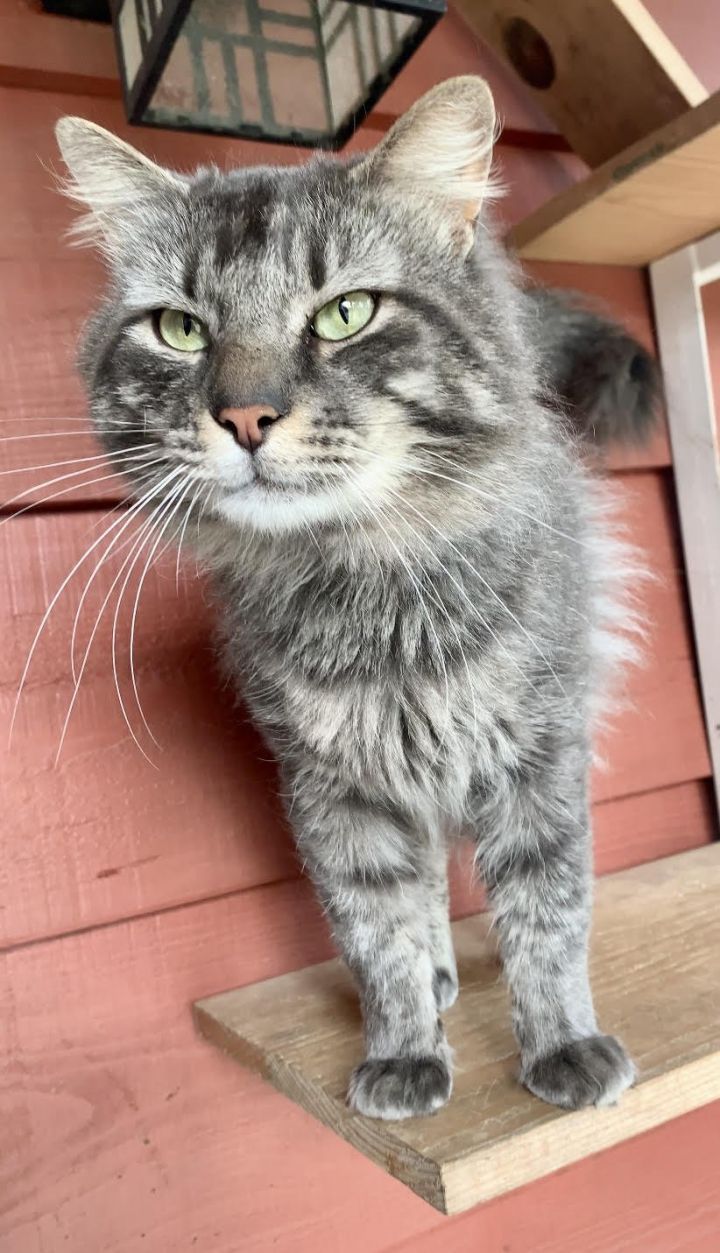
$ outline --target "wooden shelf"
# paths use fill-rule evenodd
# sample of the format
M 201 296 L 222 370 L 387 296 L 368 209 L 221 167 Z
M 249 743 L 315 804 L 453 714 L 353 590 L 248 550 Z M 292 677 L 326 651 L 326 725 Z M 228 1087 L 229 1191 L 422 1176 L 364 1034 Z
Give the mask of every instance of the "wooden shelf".
M 636 265 L 646 265 L 720 227 L 720 92 L 599 166 L 589 177 L 554 198 L 509 231 L 507 242 L 521 257 L 537 260 Z
M 516 1058 L 506 999 L 485 916 L 476 916 L 453 925 L 461 983 L 460 1001 L 445 1017 L 456 1059 L 456 1085 L 450 1104 L 432 1118 L 388 1124 L 348 1113 L 343 1100 L 351 1067 L 363 1057 L 357 998 L 346 970 L 337 960 L 201 1001 L 194 1008 L 200 1032 L 263 1077 L 441 1211 L 455 1214 L 720 1098 L 720 987 L 717 964 L 720 947 L 720 845 L 716 844 L 603 878 L 597 887 L 593 951 L 594 988 L 601 1023 L 624 1039 L 639 1066 L 640 1080 L 615 1108 L 567 1113 L 548 1106 L 521 1089 L 514 1077 Z

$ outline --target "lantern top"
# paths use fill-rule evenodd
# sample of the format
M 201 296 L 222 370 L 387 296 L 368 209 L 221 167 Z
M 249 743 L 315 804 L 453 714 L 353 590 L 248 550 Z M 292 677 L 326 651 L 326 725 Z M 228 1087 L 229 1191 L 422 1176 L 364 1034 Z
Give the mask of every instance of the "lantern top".
M 128 119 L 135 123 L 334 149 L 341 148 L 446 10 L 445 0 L 113 0 L 113 21 Z

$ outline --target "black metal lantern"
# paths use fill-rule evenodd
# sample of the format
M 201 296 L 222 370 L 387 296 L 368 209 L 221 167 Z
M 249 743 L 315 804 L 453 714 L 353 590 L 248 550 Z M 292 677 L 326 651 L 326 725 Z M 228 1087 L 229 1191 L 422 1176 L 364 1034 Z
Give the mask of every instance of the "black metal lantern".
M 187 130 L 204 131 L 317 147 L 338 148 L 348 139 L 446 9 L 445 0 L 113 0 L 113 18 L 127 113 L 131 122 Z

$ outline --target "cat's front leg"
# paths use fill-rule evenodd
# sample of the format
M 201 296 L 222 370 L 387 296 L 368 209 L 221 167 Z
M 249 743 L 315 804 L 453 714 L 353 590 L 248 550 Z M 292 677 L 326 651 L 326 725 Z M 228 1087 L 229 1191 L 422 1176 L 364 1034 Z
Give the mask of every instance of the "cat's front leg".
M 459 991 L 457 968 L 449 916 L 448 851 L 444 841 L 439 841 L 433 846 L 428 848 L 424 862 L 423 878 L 427 888 L 425 904 L 427 919 L 427 930 L 434 970 L 433 979 L 434 991 L 438 1009 L 442 1012 L 450 1008 L 457 999 Z
M 363 1011 L 366 1057 L 349 1078 L 348 1102 L 352 1108 L 373 1118 L 396 1119 L 432 1114 L 448 1100 L 452 1086 L 450 1052 L 438 1012 L 436 956 L 428 929 L 429 894 L 433 887 L 426 874 L 437 869 L 437 855 L 429 858 L 421 837 L 402 830 L 385 815 L 360 805 L 324 804 L 301 817 L 294 812 L 299 846 L 316 886 L 343 955 L 358 984 Z
M 619 1041 L 600 1032 L 596 1022 L 588 974 L 588 935 L 591 912 L 590 832 L 586 804 L 578 789 L 554 790 L 544 778 L 542 788 L 523 780 L 512 808 L 514 821 L 488 841 L 480 840 L 480 860 L 495 915 L 505 975 L 511 995 L 514 1026 L 521 1052 L 520 1082 L 545 1101 L 567 1108 L 613 1104 L 635 1078 L 635 1067 Z

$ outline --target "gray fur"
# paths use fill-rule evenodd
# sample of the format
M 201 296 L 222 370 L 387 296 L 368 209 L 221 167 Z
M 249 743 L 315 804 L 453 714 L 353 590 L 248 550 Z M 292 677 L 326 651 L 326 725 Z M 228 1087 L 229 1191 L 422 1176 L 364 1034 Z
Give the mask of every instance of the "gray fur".
M 527 304 L 532 336 L 538 347 L 543 371 L 548 383 L 548 396 L 559 400 L 571 424 L 580 435 L 602 445 L 619 439 L 638 445 L 646 440 L 656 420 L 660 390 L 659 371 L 653 358 L 624 328 L 611 322 L 601 311 L 592 308 L 575 293 L 552 291 L 538 286 L 527 289 Z
M 60 136 L 76 187 L 111 265 L 110 292 L 87 334 L 82 361 L 98 432 L 113 451 L 137 443 L 139 426 L 162 466 L 147 473 L 144 486 L 179 464 L 187 474 L 170 520 L 189 516 L 222 604 L 222 663 L 278 757 L 297 844 L 362 998 L 368 1059 L 352 1076 L 348 1101 L 360 1112 L 389 1119 L 434 1112 L 451 1094 L 451 1058 L 440 1015 L 458 993 L 448 920 L 446 862 L 448 840 L 470 834 L 494 909 L 521 1057 L 521 1078 L 538 1096 L 568 1107 L 613 1101 L 634 1072 L 620 1045 L 598 1033 L 586 971 L 592 861 L 587 788 L 592 718 L 598 691 L 631 623 L 618 590 L 624 551 L 611 536 L 600 499 L 549 393 L 549 379 L 594 414 L 594 391 L 586 395 L 567 346 L 587 337 L 588 318 L 555 298 L 526 291 L 478 212 L 487 169 L 489 95 L 479 80 L 465 79 L 435 89 L 369 159 L 345 163 L 323 159 L 292 169 L 201 170 L 187 179 L 138 168 L 98 130 L 67 120 Z M 307 327 L 316 309 L 332 297 L 359 288 L 381 293 L 375 319 L 355 338 L 335 345 L 314 340 Z M 164 306 L 186 309 L 206 322 L 214 342 L 207 353 L 187 357 L 160 344 L 147 311 Z M 269 403 L 282 413 L 253 459 L 212 418 L 223 406 Z M 642 351 L 615 327 L 594 317 L 591 330 L 600 356 L 621 337 L 626 355 Z

